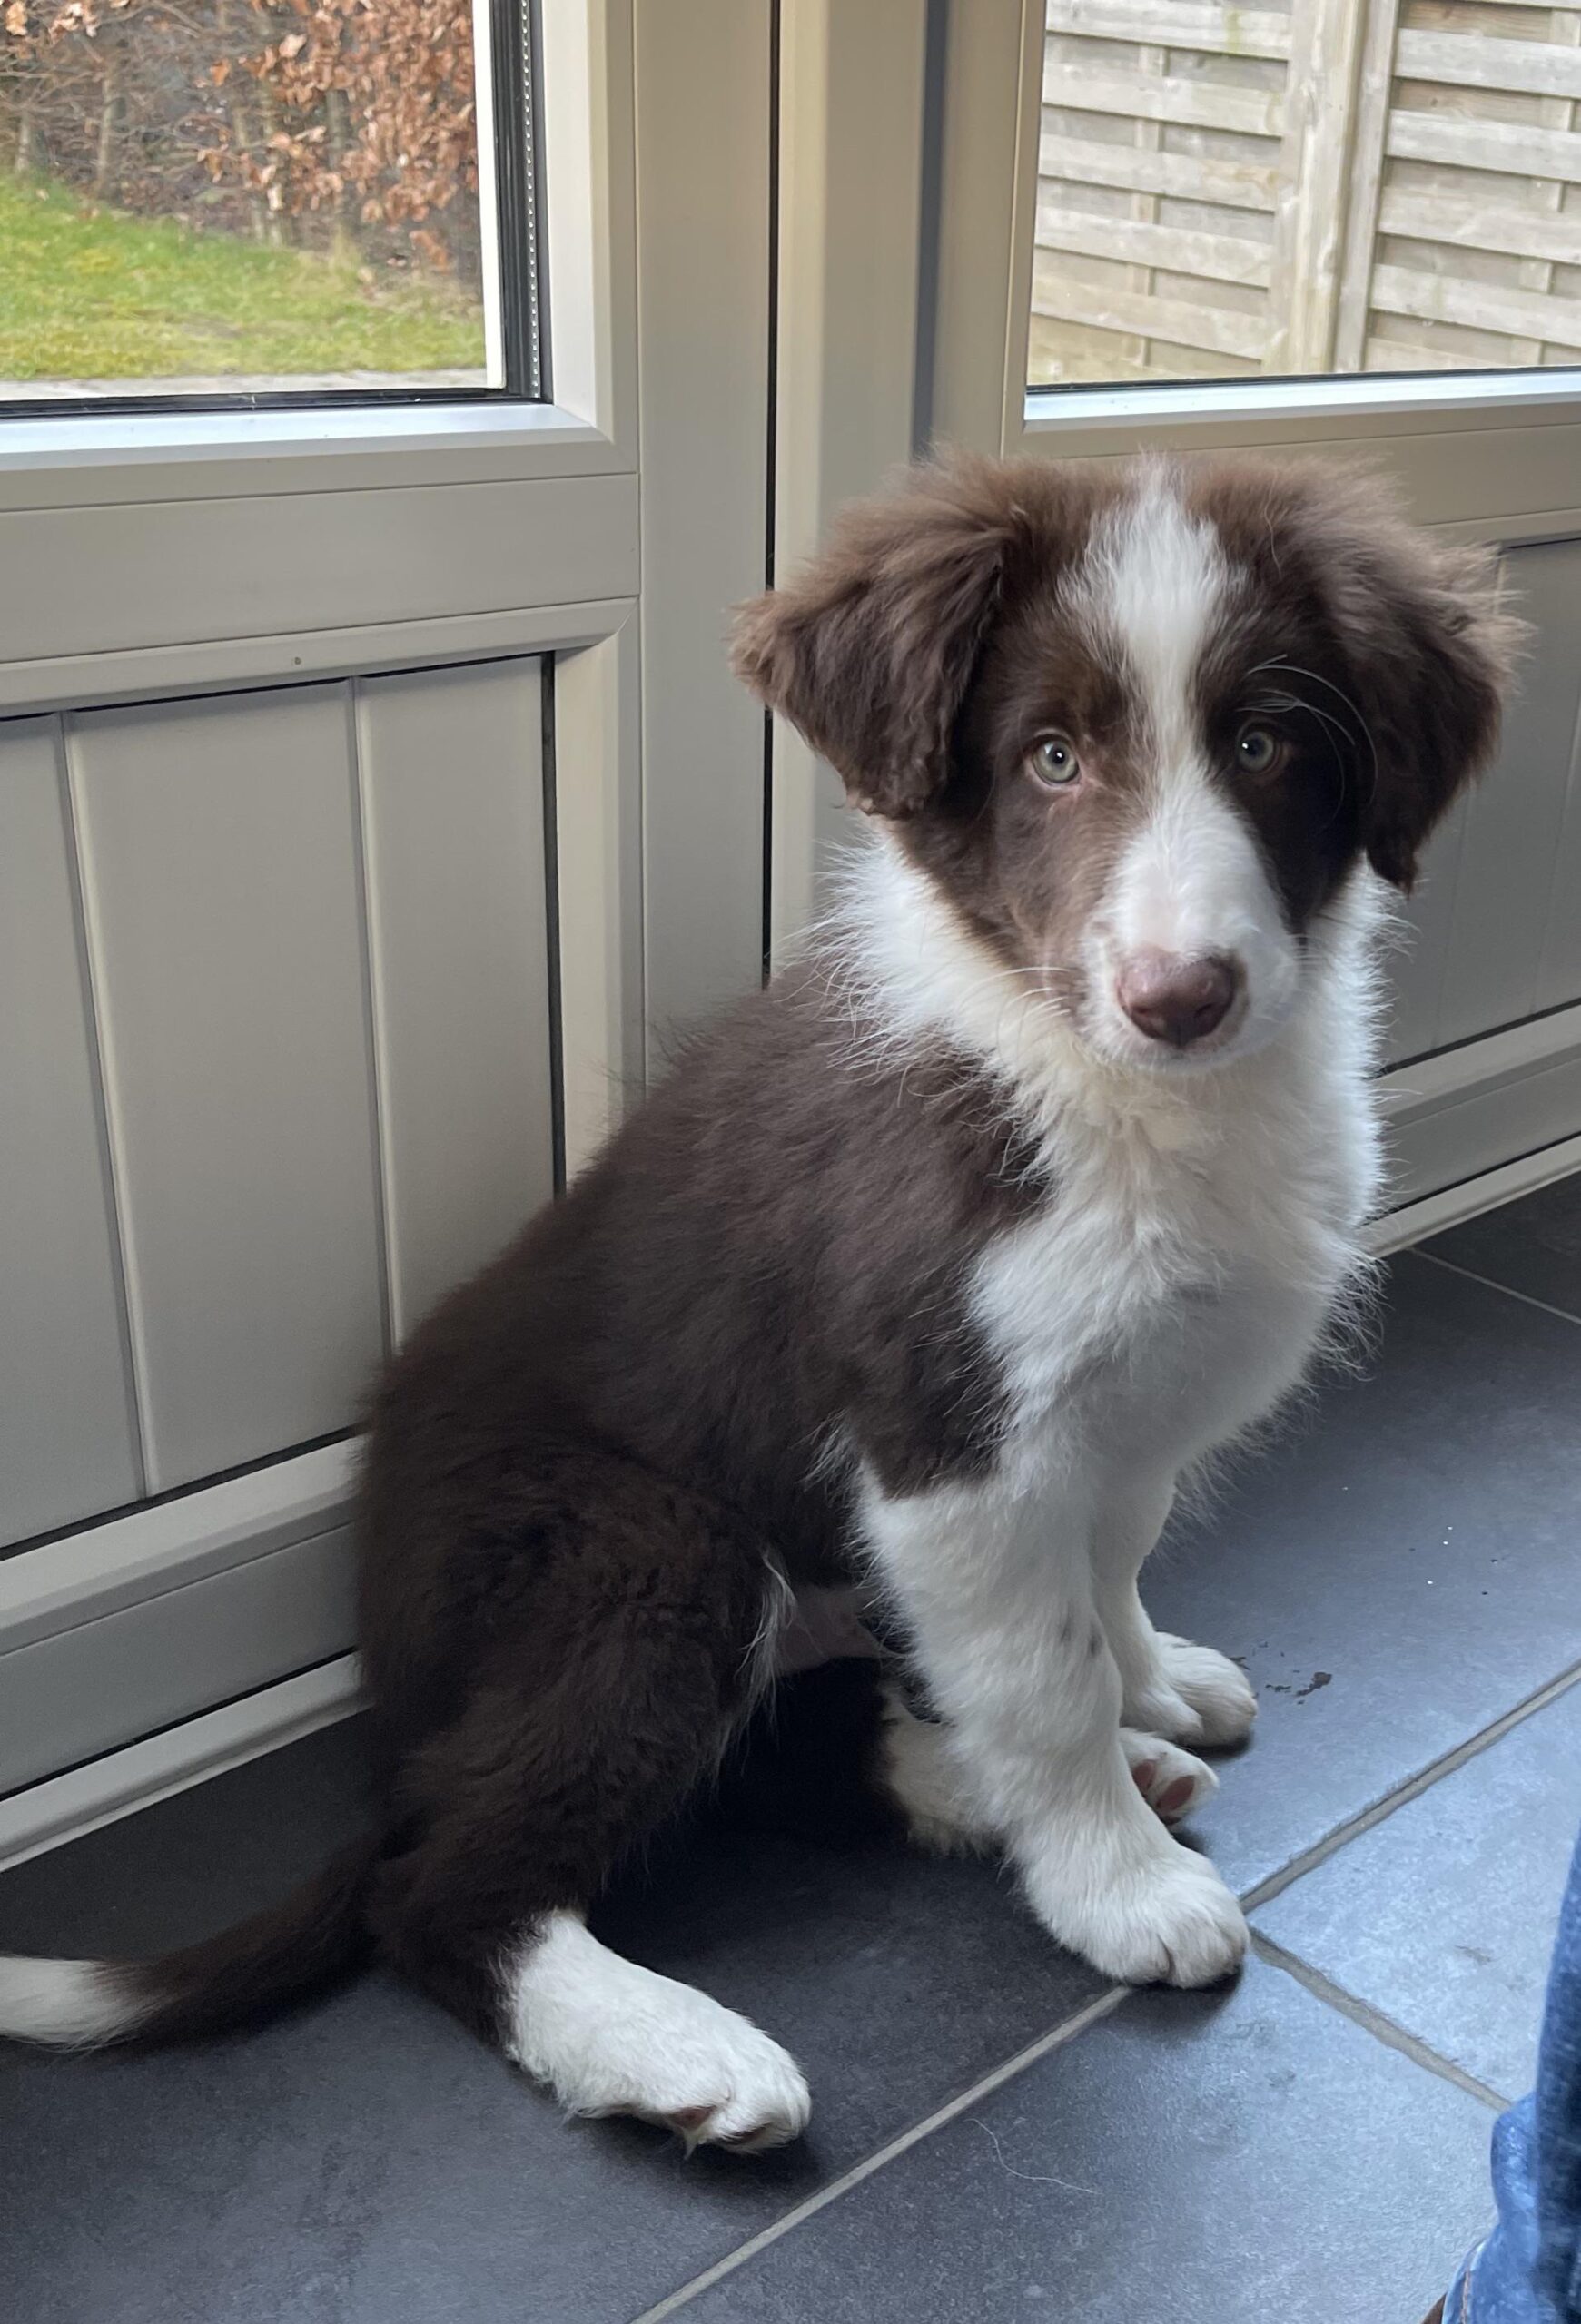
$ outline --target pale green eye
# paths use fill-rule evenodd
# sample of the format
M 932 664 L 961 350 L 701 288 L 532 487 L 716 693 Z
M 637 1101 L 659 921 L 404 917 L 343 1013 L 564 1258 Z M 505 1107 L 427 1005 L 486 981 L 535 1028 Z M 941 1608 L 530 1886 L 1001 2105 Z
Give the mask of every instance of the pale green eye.
M 1062 735 L 1046 736 L 1034 745 L 1028 761 L 1030 770 L 1040 783 L 1053 788 L 1067 787 L 1079 779 L 1081 769 L 1074 749 L 1067 738 Z
M 1273 766 L 1280 754 L 1280 740 L 1269 730 L 1260 726 L 1250 726 L 1241 731 L 1235 746 L 1238 762 L 1246 772 L 1254 774 L 1267 773 Z

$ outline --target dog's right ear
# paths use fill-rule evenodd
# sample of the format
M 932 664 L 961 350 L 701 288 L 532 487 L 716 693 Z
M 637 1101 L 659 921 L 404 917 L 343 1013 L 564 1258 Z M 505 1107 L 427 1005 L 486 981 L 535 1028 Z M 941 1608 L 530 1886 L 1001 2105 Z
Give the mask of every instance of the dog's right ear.
M 959 458 L 914 468 L 900 490 L 853 506 L 838 518 L 826 549 L 792 581 L 747 603 L 736 617 L 732 665 L 759 699 L 784 714 L 840 773 L 855 805 L 894 819 L 914 813 L 944 787 L 952 736 L 998 600 L 1008 553 L 1022 527 L 1022 514 L 992 463 Z

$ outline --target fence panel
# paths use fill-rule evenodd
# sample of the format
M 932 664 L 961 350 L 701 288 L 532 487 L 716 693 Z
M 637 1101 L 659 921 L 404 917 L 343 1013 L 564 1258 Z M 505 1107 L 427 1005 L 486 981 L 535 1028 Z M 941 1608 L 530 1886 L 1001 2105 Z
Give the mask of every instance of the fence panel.
M 1526 0 L 1290 0 L 1290 6 L 1243 10 L 1204 0 L 1048 0 L 1032 341 L 1034 384 L 1359 370 L 1410 371 L 1573 363 L 1581 359 L 1581 8 L 1537 7 Z

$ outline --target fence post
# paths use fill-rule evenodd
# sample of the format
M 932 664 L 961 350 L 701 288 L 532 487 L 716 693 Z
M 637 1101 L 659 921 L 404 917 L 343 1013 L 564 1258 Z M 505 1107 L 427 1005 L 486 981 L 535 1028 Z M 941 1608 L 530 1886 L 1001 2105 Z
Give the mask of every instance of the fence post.
M 1270 331 L 1263 369 L 1270 374 L 1327 373 L 1333 359 L 1355 102 L 1361 54 L 1363 10 L 1352 0 L 1299 0 L 1291 24 L 1292 43 L 1287 83 L 1284 170 L 1277 199 L 1269 303 Z M 1392 15 L 1396 0 L 1378 0 Z
M 1359 373 L 1364 367 L 1375 247 L 1387 134 L 1392 94 L 1399 0 L 1370 0 L 1363 42 L 1351 146 L 1349 187 L 1340 273 L 1339 315 L 1331 367 L 1339 373 Z
M 1161 77 L 1168 72 L 1169 52 L 1165 46 L 1143 44 L 1137 50 L 1137 71 L 1143 76 Z M 1139 119 L 1133 126 L 1133 142 L 1141 150 L 1156 153 L 1163 149 L 1162 123 L 1155 120 Z M 1142 192 L 1133 194 L 1130 205 L 1131 214 L 1135 220 L 1157 223 L 1161 212 L 1158 195 Z M 1132 285 L 1149 296 L 1156 290 L 1157 269 L 1149 267 L 1132 271 Z M 1144 338 L 1136 342 L 1138 368 L 1146 371 L 1151 358 L 1151 340 Z
M 1561 96 L 1540 101 L 1540 119 L 1545 127 L 1569 131 L 1576 126 L 1577 106 L 1575 98 Z M 1549 39 L 1557 46 L 1581 46 L 1581 15 L 1555 9 L 1550 18 Z M 1555 265 L 1549 260 L 1526 260 L 1518 269 L 1521 286 L 1547 293 L 1555 288 Z M 1561 180 L 1540 180 L 1534 182 L 1530 194 L 1535 206 L 1556 214 L 1563 211 L 1566 188 Z M 1536 365 L 1543 361 L 1545 341 L 1538 339 L 1512 341 L 1510 359 L 1514 362 Z

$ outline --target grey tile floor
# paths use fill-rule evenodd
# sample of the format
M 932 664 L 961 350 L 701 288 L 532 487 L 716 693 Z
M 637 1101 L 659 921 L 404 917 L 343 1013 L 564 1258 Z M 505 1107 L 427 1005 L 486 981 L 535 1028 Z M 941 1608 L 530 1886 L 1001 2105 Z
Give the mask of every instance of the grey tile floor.
M 1581 1796 L 1581 1178 L 1442 1237 L 1394 1265 L 1376 1354 L 1321 1393 L 1161 1551 L 1150 1595 L 1158 1619 L 1245 1659 L 1263 1714 L 1195 1835 L 1251 1900 L 1258 1955 L 1231 1992 L 1117 1994 L 1044 1943 L 992 1868 L 703 1834 L 609 1907 L 607 1931 L 636 1955 L 746 2009 L 796 2050 L 815 2084 L 814 2129 L 798 2148 L 755 2162 L 680 2153 L 637 2126 L 572 2125 L 434 2009 L 377 1974 L 252 2035 L 144 2059 L 0 2059 L 0 2311 L 15 2324 L 606 2324 L 679 2314 L 700 2324 L 983 2324 L 1070 2318 L 1084 2324 L 1416 2324 L 1486 2219 L 1486 2150 L 1495 2106 L 1528 2077 L 1551 1923 Z M 150 1950 L 198 1935 L 275 1894 L 358 1824 L 361 1742 L 354 1724 L 328 1731 L 0 1877 L 0 1947 L 84 1953 Z

